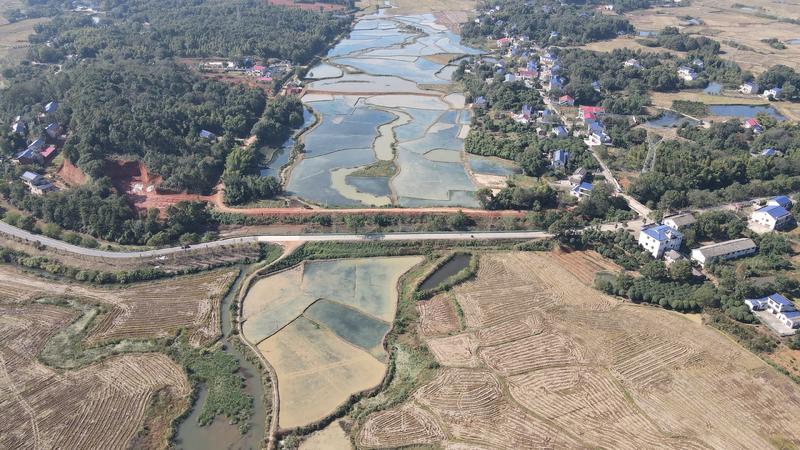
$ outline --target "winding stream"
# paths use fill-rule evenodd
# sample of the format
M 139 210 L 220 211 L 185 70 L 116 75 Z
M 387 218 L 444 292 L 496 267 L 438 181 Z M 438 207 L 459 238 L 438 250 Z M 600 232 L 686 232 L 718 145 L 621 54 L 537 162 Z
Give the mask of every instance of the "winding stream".
M 260 375 L 260 369 L 246 359 L 236 346 L 231 344 L 231 332 L 233 328 L 231 305 L 236 299 L 236 294 L 248 271 L 248 267 L 242 266 L 235 282 L 222 301 L 220 315 L 222 335 L 221 341 L 227 352 L 239 360 L 241 374 L 245 380 L 244 392 L 253 398 L 253 413 L 248 423 L 248 432 L 241 434 L 237 425 L 229 423 L 228 418 L 217 416 L 213 423 L 207 426 L 200 426 L 198 422 L 200 411 L 208 395 L 208 391 L 204 385 L 200 385 L 197 399 L 190 414 L 178 426 L 174 444 L 176 448 L 188 450 L 246 449 L 260 449 L 264 438 L 267 413 L 263 400 L 264 391 Z

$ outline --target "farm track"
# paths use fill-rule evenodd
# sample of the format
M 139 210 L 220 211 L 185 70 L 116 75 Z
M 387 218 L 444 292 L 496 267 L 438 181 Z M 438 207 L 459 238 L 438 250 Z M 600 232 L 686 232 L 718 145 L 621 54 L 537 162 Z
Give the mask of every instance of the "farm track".
M 771 438 L 800 444 L 800 388 L 755 357 L 709 329 L 662 310 L 625 304 L 597 292 L 585 284 L 598 272 L 618 270 L 593 252 L 567 254 L 515 253 L 483 254 L 477 277 L 453 289 L 463 309 L 467 328 L 462 332 L 432 323 L 438 317 L 447 318 L 446 304 L 436 298 L 420 304 L 420 334 L 442 367 L 435 378 L 416 389 L 411 398 L 400 406 L 371 415 L 357 432 L 357 442 L 366 448 L 385 448 L 426 443 L 454 449 L 481 448 L 603 447 L 636 450 L 642 448 L 704 449 L 769 448 Z M 425 434 L 425 441 L 403 428 L 410 410 L 436 421 L 424 428 L 443 432 Z

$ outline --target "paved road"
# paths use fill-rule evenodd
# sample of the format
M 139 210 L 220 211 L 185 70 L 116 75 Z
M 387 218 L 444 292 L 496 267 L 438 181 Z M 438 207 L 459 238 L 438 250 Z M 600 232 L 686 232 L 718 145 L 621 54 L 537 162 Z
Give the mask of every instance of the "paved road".
M 541 231 L 523 231 L 519 232 L 451 232 L 415 233 L 332 234 L 290 235 L 260 235 L 226 239 L 193 245 L 190 250 L 217 248 L 229 245 L 258 242 L 269 243 L 338 241 L 350 242 L 363 241 L 408 241 L 463 240 L 495 240 L 548 238 L 554 235 Z M 45 246 L 52 249 L 84 256 L 115 259 L 154 258 L 188 251 L 180 247 L 175 247 L 143 251 L 123 251 L 117 252 L 86 248 L 70 244 L 62 241 L 31 233 L 0 221 L 0 233 L 12 236 Z

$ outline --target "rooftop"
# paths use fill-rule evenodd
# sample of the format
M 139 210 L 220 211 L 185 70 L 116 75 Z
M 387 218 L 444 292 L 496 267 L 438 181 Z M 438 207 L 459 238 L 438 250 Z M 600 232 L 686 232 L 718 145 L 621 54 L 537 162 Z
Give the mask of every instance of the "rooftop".
M 674 239 L 682 239 L 683 235 L 681 233 L 666 225 L 658 225 L 643 229 L 642 232 L 655 239 L 661 242 Z
M 681 227 L 690 225 L 695 223 L 696 220 L 692 213 L 684 213 L 682 214 L 678 214 L 670 216 L 664 218 L 665 222 L 668 219 L 673 222 L 676 226 Z
M 757 248 L 757 247 L 753 240 L 749 238 L 742 238 L 740 239 L 732 240 L 708 245 L 695 249 L 699 252 L 706 258 L 712 258 L 728 254 L 734 252 L 748 250 Z
M 771 206 L 766 206 L 754 211 L 760 213 L 765 213 L 776 219 L 790 215 L 789 211 L 784 208 L 785 207 L 774 205 L 769 205 Z
M 776 303 L 781 305 L 788 306 L 794 306 L 794 303 L 792 302 L 782 295 L 777 293 L 768 296 L 763 299 L 766 300 L 771 300 Z

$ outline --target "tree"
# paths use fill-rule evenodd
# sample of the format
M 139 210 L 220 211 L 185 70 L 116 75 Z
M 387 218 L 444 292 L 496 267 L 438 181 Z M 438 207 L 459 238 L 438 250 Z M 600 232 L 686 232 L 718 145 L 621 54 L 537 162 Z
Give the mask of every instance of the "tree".
M 680 261 L 675 261 L 669 265 L 668 269 L 669 277 L 673 280 L 677 282 L 681 282 L 685 283 L 691 281 L 693 276 L 692 271 L 692 267 L 690 262 L 685 260 L 678 260 Z
M 644 265 L 640 270 L 643 277 L 654 280 L 662 280 L 667 278 L 667 271 L 665 266 L 662 261 L 651 261 Z

